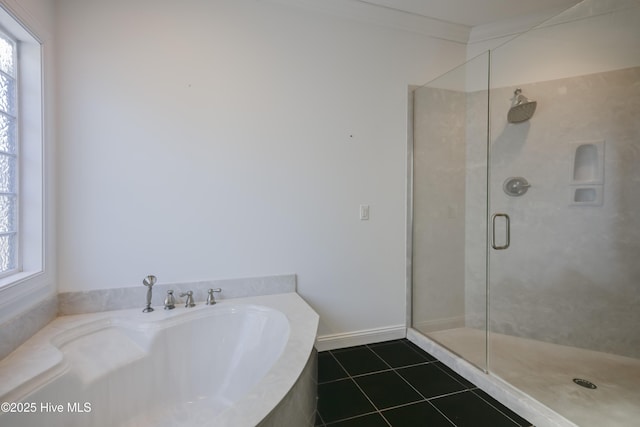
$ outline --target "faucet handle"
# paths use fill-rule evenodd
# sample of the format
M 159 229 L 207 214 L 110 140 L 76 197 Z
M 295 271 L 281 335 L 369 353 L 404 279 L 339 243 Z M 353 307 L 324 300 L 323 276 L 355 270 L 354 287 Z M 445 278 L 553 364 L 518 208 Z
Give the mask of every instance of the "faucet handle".
M 173 294 L 174 290 L 167 290 L 167 295 L 164 301 L 164 309 L 166 310 L 170 310 L 175 308 L 175 298 Z
M 214 289 L 209 289 L 208 291 L 208 295 L 206 303 L 206 305 L 212 305 L 216 304 L 216 301 L 214 296 L 214 292 L 220 293 L 222 292 L 221 288 L 218 288 Z
M 195 305 L 194 301 L 193 300 L 193 291 L 190 290 L 185 293 L 181 293 L 180 296 L 181 297 L 187 296 L 186 297 L 185 307 L 189 308 L 190 307 L 194 307 Z

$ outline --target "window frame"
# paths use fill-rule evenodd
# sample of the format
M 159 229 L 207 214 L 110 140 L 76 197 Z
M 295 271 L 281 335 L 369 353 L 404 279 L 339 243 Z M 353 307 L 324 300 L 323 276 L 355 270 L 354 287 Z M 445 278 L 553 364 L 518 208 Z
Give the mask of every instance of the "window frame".
M 16 103 L 18 119 L 15 130 L 18 141 L 16 176 L 18 197 L 15 219 L 18 231 L 16 268 L 0 274 L 0 300 L 8 301 L 19 299 L 36 290 L 49 286 L 53 276 L 45 273 L 46 225 L 50 220 L 45 216 L 46 206 L 46 188 L 45 177 L 50 176 L 45 169 L 47 161 L 45 150 L 45 122 L 44 118 L 45 98 L 44 46 L 42 40 L 26 26 L 10 5 L 0 0 L 0 27 L 4 33 L 16 42 L 16 93 L 19 94 Z M 7 305 L 0 302 L 0 318 L 14 310 L 5 310 Z

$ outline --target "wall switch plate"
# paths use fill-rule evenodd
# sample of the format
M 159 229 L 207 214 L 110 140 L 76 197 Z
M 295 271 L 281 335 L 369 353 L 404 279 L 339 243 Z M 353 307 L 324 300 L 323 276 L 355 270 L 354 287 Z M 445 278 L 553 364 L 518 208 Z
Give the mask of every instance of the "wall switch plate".
M 369 205 L 360 204 L 360 220 L 369 220 L 369 213 L 370 209 Z

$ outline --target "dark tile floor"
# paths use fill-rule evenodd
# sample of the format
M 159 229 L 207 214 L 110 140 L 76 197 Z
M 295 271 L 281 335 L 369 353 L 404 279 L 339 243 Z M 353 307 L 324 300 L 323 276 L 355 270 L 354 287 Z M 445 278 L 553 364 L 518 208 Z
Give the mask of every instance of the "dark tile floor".
M 530 423 L 511 411 L 408 340 L 398 340 L 389 342 L 329 351 L 319 353 L 319 396 L 316 426 L 347 427 L 433 427 L 447 426 L 500 427 L 530 427 Z

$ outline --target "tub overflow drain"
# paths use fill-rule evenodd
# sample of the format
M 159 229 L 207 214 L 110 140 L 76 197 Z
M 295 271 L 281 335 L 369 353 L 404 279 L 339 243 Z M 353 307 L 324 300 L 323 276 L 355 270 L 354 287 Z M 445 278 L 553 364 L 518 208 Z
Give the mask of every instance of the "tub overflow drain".
M 585 379 L 575 378 L 574 377 L 573 382 L 580 386 L 590 389 L 596 389 L 597 387 L 596 385 Z

